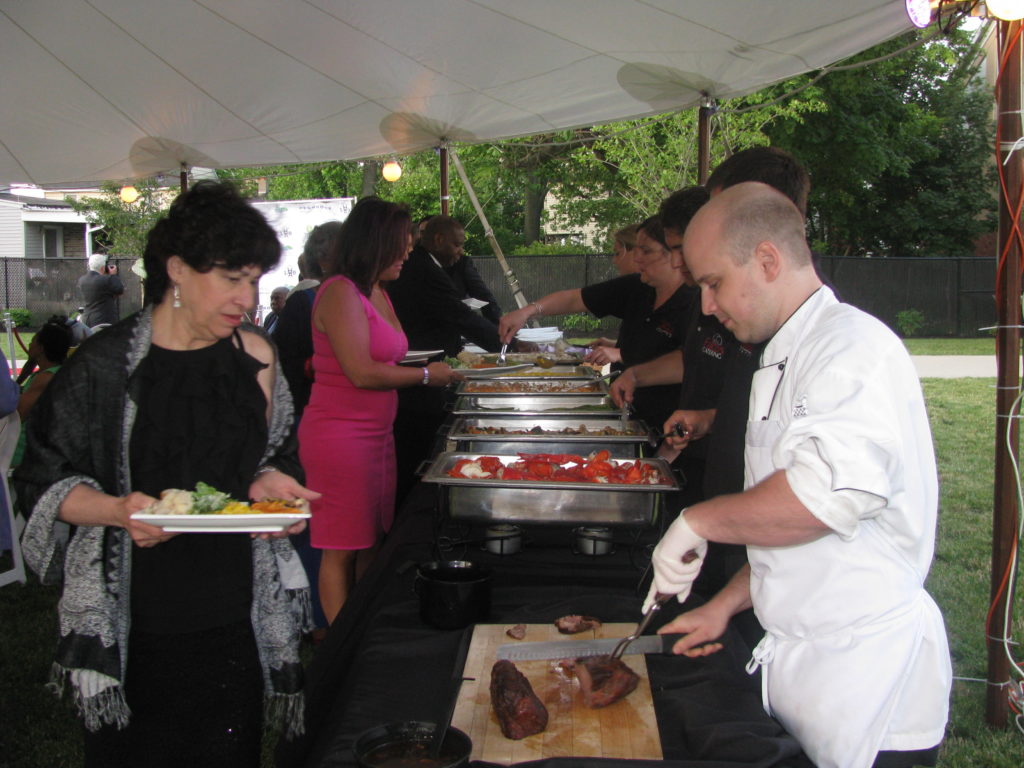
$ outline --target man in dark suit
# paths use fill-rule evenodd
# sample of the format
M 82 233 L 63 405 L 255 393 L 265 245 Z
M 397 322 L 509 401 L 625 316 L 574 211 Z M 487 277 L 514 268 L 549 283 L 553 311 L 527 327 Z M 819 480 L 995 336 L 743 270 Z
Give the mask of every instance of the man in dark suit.
M 463 337 L 489 351 L 498 351 L 501 346 L 497 331 L 497 321 L 501 313 L 492 294 L 468 259 L 463 258 L 465 232 L 461 224 L 449 216 L 434 216 L 425 226 L 419 243 L 413 250 L 398 279 L 386 287 L 407 338 L 410 350 L 444 350 L 433 359 L 457 355 L 463 346 Z M 423 460 L 430 457 L 439 430 L 445 419 L 445 389 L 414 387 L 399 390 L 399 405 L 394 427 L 397 464 L 397 501 L 398 505 L 416 481 L 415 470 Z M 468 297 L 488 302 L 486 317 L 463 302 Z
M 284 307 L 289 291 L 288 287 L 282 286 L 273 289 L 270 295 L 270 310 L 263 320 L 263 327 L 267 334 L 272 334 L 280 317 L 280 314 Z
M 497 332 L 497 323 L 501 313 L 493 294 L 483 281 L 470 260 L 464 258 L 465 231 L 460 223 L 449 216 L 435 216 L 427 222 L 419 243 L 413 250 L 398 279 L 389 285 L 387 289 L 409 342 L 410 349 L 417 350 L 443 349 L 446 356 L 454 356 L 461 350 L 463 337 L 489 351 L 497 351 L 501 347 Z M 464 303 L 466 297 L 488 302 L 481 314 Z

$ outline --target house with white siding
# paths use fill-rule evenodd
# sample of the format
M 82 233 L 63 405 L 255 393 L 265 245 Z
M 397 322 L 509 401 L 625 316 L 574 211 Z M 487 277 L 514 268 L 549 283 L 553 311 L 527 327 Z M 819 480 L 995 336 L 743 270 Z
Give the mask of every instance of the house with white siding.
M 43 258 L 85 258 L 91 251 L 91 229 L 83 216 L 75 211 L 64 201 L 5 193 L 0 193 L 0 257 Z

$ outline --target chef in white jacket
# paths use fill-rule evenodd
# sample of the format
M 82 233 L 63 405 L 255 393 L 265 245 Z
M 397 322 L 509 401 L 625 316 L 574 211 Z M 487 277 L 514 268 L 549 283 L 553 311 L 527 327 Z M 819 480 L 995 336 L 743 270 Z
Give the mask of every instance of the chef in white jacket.
M 686 633 L 674 652 L 695 655 L 713 652 L 731 616 L 751 605 L 767 634 L 753 653 L 750 669 L 761 666 L 764 704 L 820 767 L 851 767 L 933 765 L 947 720 L 951 667 L 942 615 L 923 586 L 933 554 L 937 511 L 937 477 L 929 425 L 918 378 L 903 344 L 880 321 L 847 304 L 840 304 L 814 273 L 800 213 L 784 195 L 760 183 L 744 183 L 723 191 L 696 213 L 684 236 L 684 258 L 701 288 L 704 313 L 716 315 L 742 342 L 767 342 L 752 385 L 745 451 L 745 492 L 711 499 L 684 510 L 654 551 L 654 591 L 687 597 L 709 540 L 747 545 L 749 565 L 705 605 L 679 616 L 660 631 Z

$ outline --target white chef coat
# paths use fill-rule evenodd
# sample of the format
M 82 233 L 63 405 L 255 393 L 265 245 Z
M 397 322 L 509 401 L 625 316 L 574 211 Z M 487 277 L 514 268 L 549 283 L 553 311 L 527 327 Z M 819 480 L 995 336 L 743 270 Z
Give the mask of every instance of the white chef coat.
M 745 454 L 745 483 L 748 488 L 781 469 L 798 499 L 832 531 L 815 541 L 798 546 L 748 547 L 753 607 L 766 633 L 751 662 L 762 666 L 764 704 L 820 767 L 868 768 L 879 750 L 914 750 L 932 747 L 943 738 L 952 673 L 942 614 L 922 586 L 933 556 L 937 509 L 937 477 L 929 425 L 917 374 L 901 341 L 878 320 L 849 305 L 839 303 L 830 289 L 821 287 L 787 320 L 766 346 L 752 384 Z

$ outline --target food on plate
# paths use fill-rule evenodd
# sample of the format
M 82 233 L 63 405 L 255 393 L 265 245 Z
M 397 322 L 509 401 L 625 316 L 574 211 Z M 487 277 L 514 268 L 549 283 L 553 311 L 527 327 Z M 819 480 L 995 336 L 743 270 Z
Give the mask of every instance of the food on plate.
M 494 664 L 491 671 L 490 692 L 491 702 L 503 734 L 506 738 L 518 740 L 545 730 L 548 722 L 548 711 L 534 692 L 528 680 L 510 660 L 500 660 Z
M 162 492 L 160 499 L 156 504 L 150 506 L 147 511 L 156 514 L 181 515 L 193 514 L 193 502 L 192 493 L 184 490 L 176 489 L 170 489 Z
M 610 426 L 591 428 L 581 423 L 578 427 L 566 427 L 558 429 L 545 429 L 539 426 L 535 426 L 528 428 L 511 428 L 507 427 L 467 425 L 465 432 L 472 435 L 536 435 L 540 436 L 549 435 L 596 436 L 626 436 L 639 434 L 636 430 Z
M 504 381 L 484 380 L 478 381 L 472 380 L 463 384 L 463 392 L 470 393 L 545 394 L 556 393 L 595 393 L 603 391 L 597 382 L 547 381 Z
M 180 489 L 167 489 L 162 492 L 159 500 L 142 511 L 143 514 L 159 515 L 238 514 L 270 514 L 307 513 L 311 510 L 306 500 L 265 499 L 251 504 L 233 499 L 227 494 L 203 482 L 198 482 L 194 491 L 188 491 Z
M 593 709 L 605 707 L 623 698 L 637 688 L 640 677 L 622 661 L 607 655 L 576 658 L 573 670 L 579 682 L 586 706 Z
M 526 625 L 522 624 L 517 624 L 505 631 L 508 637 L 516 640 L 520 640 L 524 639 L 527 631 Z
M 655 465 L 638 460 L 611 460 L 609 450 L 599 450 L 586 459 L 575 454 L 518 453 L 520 460 L 506 464 L 497 456 L 482 456 L 476 459 L 459 459 L 447 473 L 450 477 L 466 479 L 497 479 L 505 481 L 535 481 L 576 482 L 639 485 L 656 485 L 665 482 L 661 473 Z
M 603 623 L 597 618 L 592 616 L 576 615 L 566 615 L 555 620 L 554 623 L 559 632 L 563 634 L 577 634 L 588 630 L 600 628 Z
M 260 501 L 251 503 L 249 506 L 250 510 L 255 513 L 274 514 L 283 514 L 299 512 L 310 512 L 310 507 L 309 502 L 303 499 L 295 499 L 291 500 L 279 499 L 265 499 Z

